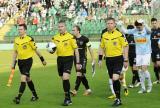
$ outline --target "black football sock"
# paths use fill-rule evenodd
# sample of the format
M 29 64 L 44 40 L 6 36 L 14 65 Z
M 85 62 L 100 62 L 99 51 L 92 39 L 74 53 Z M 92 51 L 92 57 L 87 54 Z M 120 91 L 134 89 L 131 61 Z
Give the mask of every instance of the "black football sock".
M 154 69 L 155 75 L 157 80 L 159 80 L 159 72 L 157 71 L 159 71 L 158 67 L 154 67 Z
M 120 99 L 120 93 L 121 85 L 119 80 L 115 80 L 114 82 L 113 80 L 113 86 L 116 96 L 116 98 Z
M 69 80 L 63 80 L 63 87 L 65 94 L 65 99 L 69 99 L 70 101 L 70 84 Z
M 28 86 L 31 91 L 33 95 L 33 96 L 37 97 L 37 93 L 36 93 L 34 85 L 32 81 L 33 80 L 27 82 Z
M 77 76 L 75 84 L 75 90 L 78 91 L 79 87 L 80 86 L 82 77 L 81 76 Z
M 26 87 L 26 82 L 21 82 L 21 84 L 19 88 L 19 93 L 17 97 L 20 99 L 24 92 Z
M 82 82 L 85 87 L 86 90 L 90 88 L 89 87 L 88 81 L 85 76 L 82 76 Z

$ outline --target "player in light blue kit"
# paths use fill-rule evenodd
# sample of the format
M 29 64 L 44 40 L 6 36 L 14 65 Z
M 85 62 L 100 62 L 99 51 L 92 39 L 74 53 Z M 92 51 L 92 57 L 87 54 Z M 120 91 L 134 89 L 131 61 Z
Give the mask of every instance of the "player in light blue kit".
M 150 28 L 146 25 L 142 19 L 140 19 L 135 21 L 135 27 L 137 28 L 133 29 L 125 29 L 122 25 L 121 27 L 122 23 L 118 23 L 118 24 L 120 27 L 120 29 L 123 33 L 128 34 L 133 34 L 134 36 L 134 38 L 136 46 L 136 65 L 139 69 L 139 73 L 141 85 L 141 90 L 137 92 L 140 93 L 146 93 L 144 92 L 150 93 L 152 89 L 152 84 L 150 74 L 148 70 L 148 66 L 150 65 L 151 51 L 151 39 L 150 41 L 151 32 Z M 145 83 L 145 79 L 146 79 L 148 83 L 147 89 L 146 91 Z

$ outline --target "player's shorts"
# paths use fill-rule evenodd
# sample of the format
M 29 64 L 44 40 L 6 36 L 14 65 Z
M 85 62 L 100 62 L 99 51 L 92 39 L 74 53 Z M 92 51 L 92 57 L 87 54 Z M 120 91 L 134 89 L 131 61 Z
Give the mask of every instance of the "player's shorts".
M 57 64 L 58 72 L 59 76 L 63 76 L 63 73 L 67 73 L 70 74 L 71 72 L 72 67 L 73 63 L 73 56 L 68 56 L 64 57 L 60 56 L 58 57 L 57 58 Z
M 143 55 L 136 55 L 136 66 L 142 66 L 146 65 L 146 66 L 150 65 L 150 62 L 151 54 L 145 54 Z
M 29 77 L 30 75 L 30 70 L 32 66 L 33 60 L 32 58 L 27 58 L 29 59 L 19 60 L 18 59 L 18 63 L 19 69 L 22 75 L 25 75 Z
M 132 68 L 134 64 L 135 66 L 136 64 L 136 54 L 129 54 L 129 64 Z
M 160 55 L 158 51 L 156 52 L 152 52 L 151 54 L 152 62 L 156 62 L 156 61 L 160 60 Z
M 79 70 L 76 69 L 76 73 L 77 72 L 86 73 L 86 71 L 87 59 L 85 58 L 80 58 L 81 69 Z M 76 59 L 74 57 L 74 61 L 75 67 L 76 68 Z
M 106 65 L 108 70 L 109 76 L 112 80 L 113 73 L 114 74 L 119 74 L 120 75 L 122 70 L 123 64 L 123 60 L 124 62 L 123 57 L 124 56 L 118 56 L 114 57 L 106 57 Z

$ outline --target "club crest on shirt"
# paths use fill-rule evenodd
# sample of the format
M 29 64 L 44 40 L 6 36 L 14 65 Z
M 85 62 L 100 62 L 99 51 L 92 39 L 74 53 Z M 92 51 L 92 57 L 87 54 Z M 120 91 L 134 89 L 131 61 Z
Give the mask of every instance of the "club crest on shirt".
M 68 44 L 69 43 L 64 43 L 64 46 L 67 46 Z
M 79 44 L 82 45 L 83 45 L 83 41 L 80 41 Z
M 27 49 L 27 45 L 23 45 L 23 49 Z
M 117 44 L 117 42 L 113 42 L 113 45 L 116 46 Z

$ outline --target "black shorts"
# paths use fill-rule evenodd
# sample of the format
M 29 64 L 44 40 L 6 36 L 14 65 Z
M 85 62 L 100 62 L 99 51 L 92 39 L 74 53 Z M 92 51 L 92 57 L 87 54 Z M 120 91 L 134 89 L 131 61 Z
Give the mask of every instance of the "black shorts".
M 32 58 L 27 58 L 29 59 L 19 60 L 18 59 L 18 63 L 19 69 L 21 73 L 21 74 L 25 75 L 29 77 L 30 75 L 30 70 L 32 66 L 33 60 Z
M 132 68 L 134 64 L 135 66 L 136 64 L 136 54 L 129 54 L 129 64 Z
M 81 66 L 82 66 L 80 70 L 78 70 L 76 69 L 76 72 L 81 72 L 82 74 L 87 72 L 86 71 L 87 59 L 85 58 L 80 58 L 80 62 Z M 76 59 L 74 57 L 74 61 L 75 67 L 76 68 Z
M 65 73 L 69 73 L 70 75 L 73 63 L 73 56 L 60 57 L 60 55 L 57 59 L 57 64 L 58 72 L 59 76 L 63 76 L 64 71 Z
M 119 76 L 122 70 L 123 64 L 124 59 L 123 61 L 123 56 L 117 56 L 115 57 L 106 57 L 106 65 L 108 70 L 109 76 L 112 80 L 113 73 L 114 74 L 119 74 Z
M 154 62 L 154 63 L 159 60 L 160 60 L 160 56 L 159 52 L 152 52 L 151 54 L 152 62 Z

